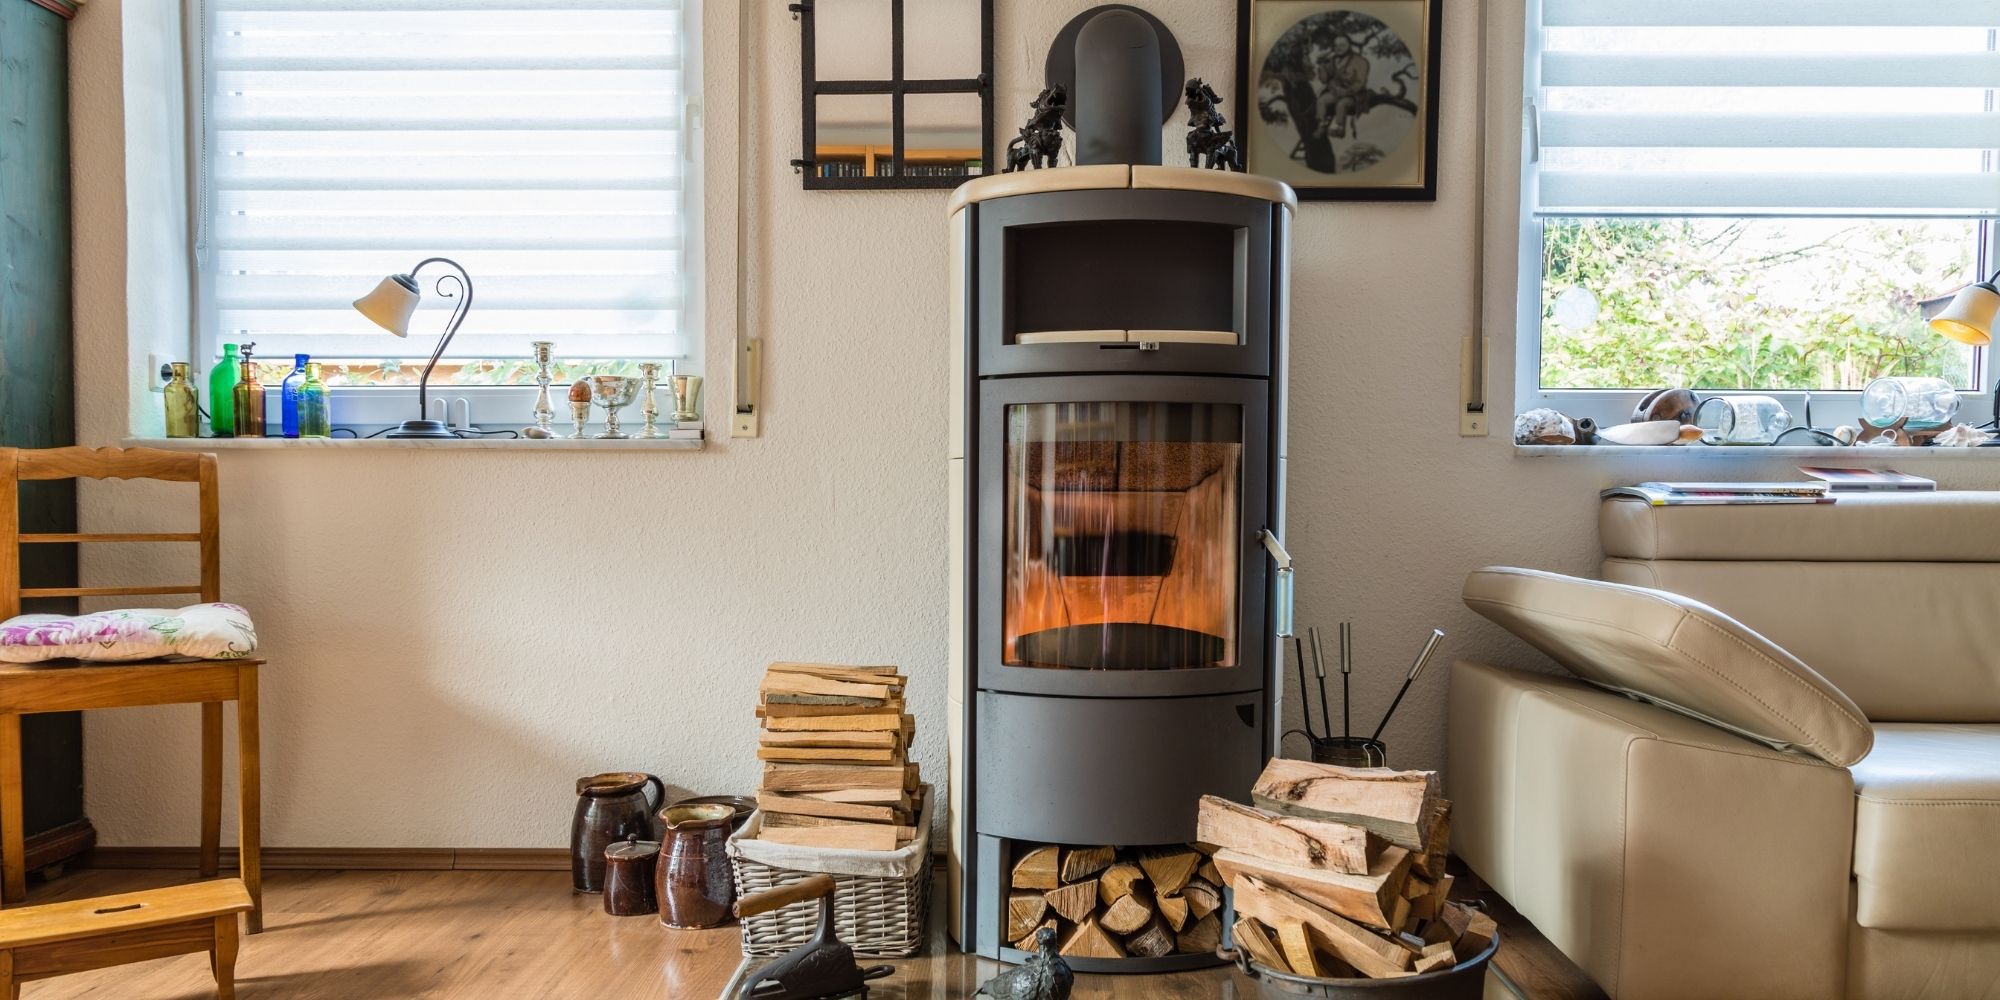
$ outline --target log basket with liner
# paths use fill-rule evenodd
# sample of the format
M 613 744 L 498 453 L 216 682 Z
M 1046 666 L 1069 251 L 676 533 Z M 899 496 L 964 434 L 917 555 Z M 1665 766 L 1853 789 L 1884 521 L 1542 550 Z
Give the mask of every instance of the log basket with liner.
M 726 843 L 739 899 L 823 875 L 832 877 L 838 887 L 832 906 L 836 934 L 858 954 L 891 957 L 914 957 L 925 943 L 931 891 L 930 833 L 932 821 L 932 789 L 924 785 L 914 840 L 894 851 L 860 851 L 808 847 L 758 839 L 765 813 L 757 813 Z M 776 957 L 806 942 L 818 932 L 820 907 L 797 903 L 742 917 L 742 951 L 748 957 Z
M 1217 950 L 1218 956 L 1234 963 L 1243 974 L 1258 983 L 1258 995 L 1266 1000 L 1286 1000 L 1293 997 L 1324 998 L 1328 1000 L 1370 1000 L 1393 997 L 1399 1000 L 1479 1000 L 1483 997 L 1488 965 L 1498 949 L 1500 940 L 1497 934 L 1480 953 L 1450 968 L 1394 979 L 1330 979 L 1303 977 L 1287 971 L 1274 970 L 1252 960 L 1231 941 Z

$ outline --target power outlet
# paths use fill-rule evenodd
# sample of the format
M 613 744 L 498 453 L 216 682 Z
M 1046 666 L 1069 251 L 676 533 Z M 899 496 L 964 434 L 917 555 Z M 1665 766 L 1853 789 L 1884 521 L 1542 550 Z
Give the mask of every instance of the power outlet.
M 147 374 L 149 390 L 156 393 L 163 393 L 165 384 L 170 375 L 172 358 L 160 353 L 149 353 L 147 363 Z
M 1460 436 L 1469 437 L 1480 437 L 1489 435 L 1487 416 L 1484 412 L 1473 412 L 1469 411 L 1461 414 Z

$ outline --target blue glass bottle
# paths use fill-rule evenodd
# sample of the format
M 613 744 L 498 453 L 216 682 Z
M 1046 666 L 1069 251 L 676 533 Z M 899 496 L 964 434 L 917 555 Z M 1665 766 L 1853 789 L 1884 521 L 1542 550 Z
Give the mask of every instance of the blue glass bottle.
M 295 366 L 281 381 L 281 412 L 282 436 L 286 438 L 300 438 L 300 388 L 305 379 L 309 355 L 301 353 L 295 355 Z

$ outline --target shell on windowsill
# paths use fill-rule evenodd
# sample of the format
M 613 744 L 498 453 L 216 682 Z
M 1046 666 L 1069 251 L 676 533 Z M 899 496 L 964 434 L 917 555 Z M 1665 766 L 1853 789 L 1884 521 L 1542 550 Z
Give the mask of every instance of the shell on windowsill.
M 1624 424 L 1599 429 L 1596 434 L 1598 440 L 1605 443 L 1629 446 L 1666 446 L 1688 443 L 1701 439 L 1701 430 L 1695 426 L 1683 424 L 1675 420 L 1659 420 Z
M 1992 433 L 1961 422 L 1935 435 L 1932 441 L 1933 447 L 1978 447 L 1993 437 Z
M 1577 440 L 1577 429 L 1573 420 L 1558 411 L 1548 408 L 1535 408 L 1517 415 L 1514 425 L 1514 443 L 1521 445 L 1566 445 L 1575 444 Z

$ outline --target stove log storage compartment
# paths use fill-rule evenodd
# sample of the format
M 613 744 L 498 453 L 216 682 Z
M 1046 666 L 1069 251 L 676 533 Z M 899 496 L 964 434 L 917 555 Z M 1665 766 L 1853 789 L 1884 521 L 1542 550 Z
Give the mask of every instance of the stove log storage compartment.
M 964 949 L 1015 963 L 1027 957 L 1003 941 L 1014 856 L 1038 844 L 1136 849 L 1192 842 L 1200 795 L 1242 796 L 1276 746 L 1273 569 L 1258 537 L 1265 528 L 1284 536 L 1286 319 L 1293 193 L 1284 183 L 1248 175 L 1113 162 L 1096 155 L 1086 165 L 980 178 L 960 187 L 951 200 L 951 373 L 950 932 Z M 1219 963 L 1211 953 L 1070 961 L 1080 971 L 1164 971 Z M 1093 102 L 1085 66 L 1071 99 L 1083 124 L 1158 113 Z M 1143 129 L 1079 135 L 1079 147 L 1114 151 L 1143 140 Z M 1150 87 L 1101 88 L 1141 102 Z

